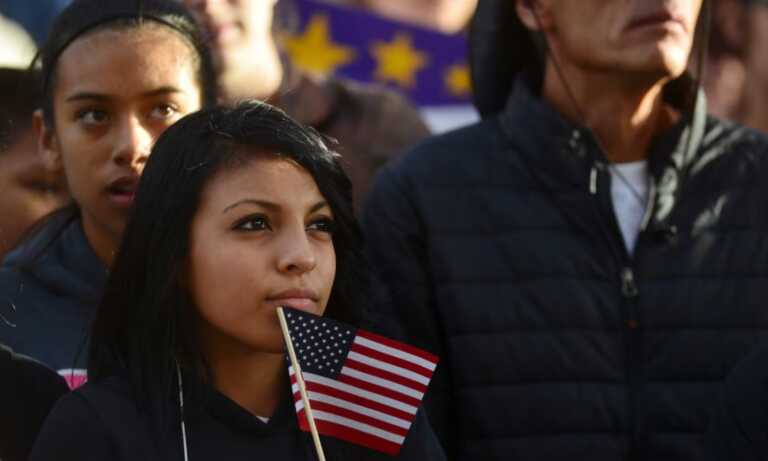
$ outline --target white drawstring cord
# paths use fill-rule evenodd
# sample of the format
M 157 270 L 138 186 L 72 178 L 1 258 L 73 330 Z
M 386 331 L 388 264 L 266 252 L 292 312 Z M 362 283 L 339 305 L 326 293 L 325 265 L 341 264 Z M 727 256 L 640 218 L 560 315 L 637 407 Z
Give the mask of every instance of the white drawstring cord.
M 184 461 L 189 461 L 188 455 L 188 451 L 187 436 L 185 422 L 184 405 L 183 386 L 182 377 L 179 365 L 177 362 L 176 369 L 177 367 L 177 372 L 179 395 L 180 424 L 181 430 L 183 447 Z

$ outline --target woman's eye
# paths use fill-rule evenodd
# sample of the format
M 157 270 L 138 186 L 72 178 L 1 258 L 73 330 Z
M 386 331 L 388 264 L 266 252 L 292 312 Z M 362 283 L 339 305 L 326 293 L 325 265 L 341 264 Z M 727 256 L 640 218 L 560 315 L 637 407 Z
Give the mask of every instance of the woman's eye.
M 158 119 L 166 119 L 170 118 L 174 116 L 178 113 L 178 109 L 172 105 L 168 104 L 161 104 L 154 107 L 151 113 L 151 117 Z
M 108 116 L 106 111 L 94 109 L 89 109 L 87 110 L 82 110 L 76 114 L 76 118 L 80 121 L 88 125 L 102 125 L 108 121 Z
M 314 221 L 309 224 L 308 228 L 309 230 L 323 232 L 332 235 L 336 232 L 336 224 L 333 219 L 327 218 L 323 218 Z
M 235 230 L 247 231 L 272 230 L 268 222 L 265 217 L 261 216 L 253 216 L 244 219 L 238 222 L 235 226 Z

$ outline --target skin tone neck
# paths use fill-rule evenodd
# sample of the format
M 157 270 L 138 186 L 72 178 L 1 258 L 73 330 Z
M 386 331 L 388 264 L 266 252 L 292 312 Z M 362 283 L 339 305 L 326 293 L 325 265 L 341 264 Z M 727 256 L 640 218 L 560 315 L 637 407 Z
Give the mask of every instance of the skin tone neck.
M 107 229 L 102 228 L 91 219 L 82 219 L 83 230 L 87 240 L 97 257 L 106 267 L 111 267 L 113 261 L 116 254 L 116 249 L 120 246 L 121 238 L 119 235 L 115 235 Z
M 235 343 L 229 338 L 209 332 L 205 342 L 209 345 L 206 349 L 206 357 L 212 369 L 215 381 L 215 387 L 222 393 L 255 416 L 271 417 L 274 413 L 280 402 L 287 379 L 285 360 L 284 354 L 278 354 L 262 352 L 255 352 L 251 349 Z M 215 340 L 210 335 L 219 336 Z
M 559 60 L 565 79 L 572 94 L 572 99 L 550 58 L 546 66 L 542 94 L 543 98 L 569 120 L 585 125 L 592 130 L 605 150 L 605 154 L 611 163 L 621 163 L 639 161 L 647 157 L 649 148 L 654 138 L 672 126 L 680 116 L 662 100 L 662 90 L 668 79 L 652 75 L 629 76 L 625 73 L 616 73 L 587 70 L 570 65 L 564 60 Z M 551 50 L 557 56 L 556 45 Z

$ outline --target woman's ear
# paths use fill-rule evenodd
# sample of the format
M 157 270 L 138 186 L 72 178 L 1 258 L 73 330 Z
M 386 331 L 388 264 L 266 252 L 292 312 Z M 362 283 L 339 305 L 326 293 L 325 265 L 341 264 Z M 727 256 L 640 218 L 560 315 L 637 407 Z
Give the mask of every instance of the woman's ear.
M 520 20 L 529 30 L 541 32 L 550 30 L 552 26 L 552 18 L 549 9 L 538 0 L 514 0 L 517 14 Z
M 41 109 L 36 109 L 33 115 L 33 128 L 37 136 L 38 152 L 41 155 L 43 163 L 47 169 L 54 172 L 58 172 L 62 170 L 62 160 L 58 140 L 54 130 L 46 123 Z

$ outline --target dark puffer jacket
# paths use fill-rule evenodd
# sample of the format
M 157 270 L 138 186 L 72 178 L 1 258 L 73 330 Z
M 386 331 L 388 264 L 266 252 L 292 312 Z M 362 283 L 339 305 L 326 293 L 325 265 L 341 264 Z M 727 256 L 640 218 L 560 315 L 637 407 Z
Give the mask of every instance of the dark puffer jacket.
M 704 437 L 721 380 L 768 330 L 768 139 L 752 131 L 707 118 L 701 95 L 696 111 L 654 144 L 648 159 L 652 183 L 651 205 L 633 256 L 628 256 L 612 208 L 608 167 L 590 133 L 566 122 L 520 79 L 502 113 L 479 124 L 429 140 L 381 173 L 363 217 L 372 259 L 393 293 L 393 313 L 414 343 L 442 356 L 426 405 L 435 428 L 453 459 L 556 460 L 696 460 L 705 458 Z

